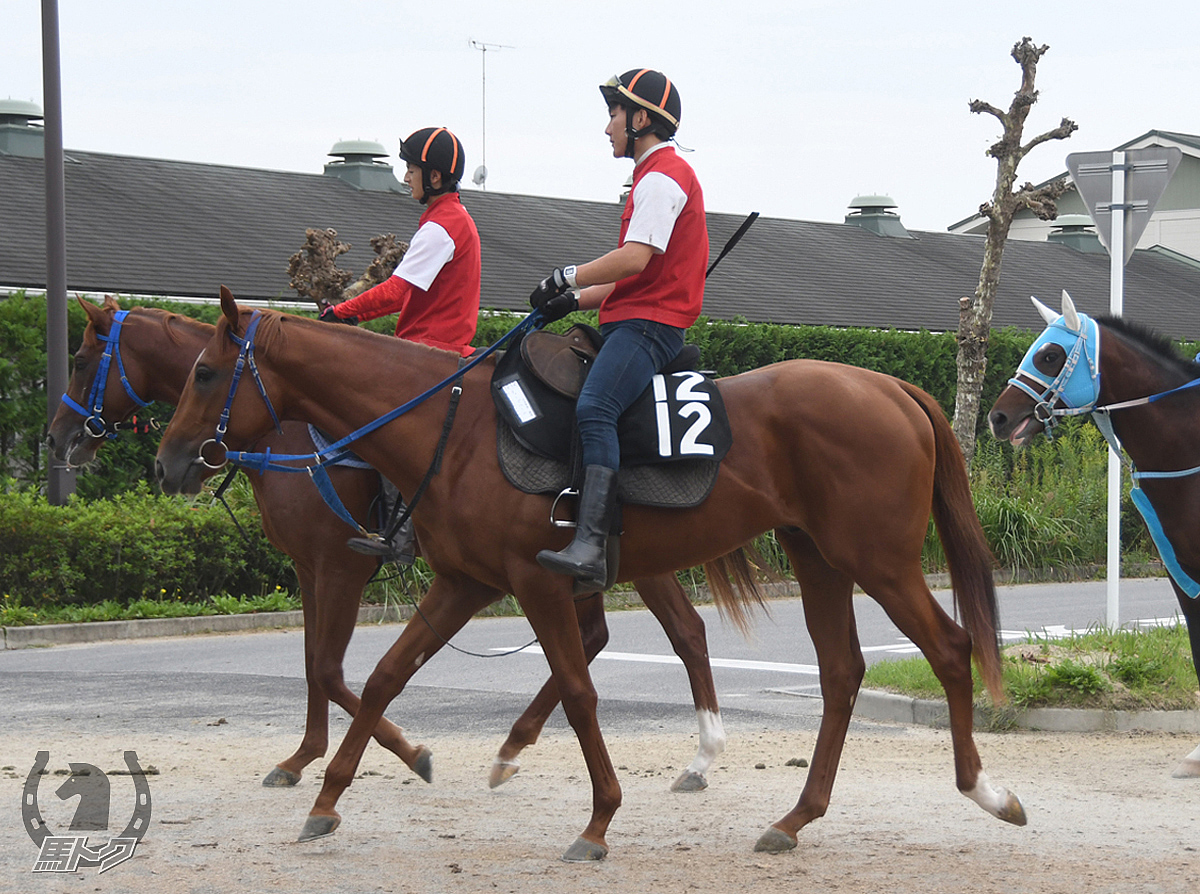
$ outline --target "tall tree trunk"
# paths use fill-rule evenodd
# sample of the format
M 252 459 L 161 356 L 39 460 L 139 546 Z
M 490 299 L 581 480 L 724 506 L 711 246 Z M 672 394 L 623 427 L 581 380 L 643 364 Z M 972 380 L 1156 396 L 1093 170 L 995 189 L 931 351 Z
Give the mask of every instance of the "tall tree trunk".
M 1057 128 L 1047 132 L 1022 145 L 1024 123 L 1038 96 L 1035 86 L 1037 62 L 1049 46 L 1036 47 L 1029 37 L 1013 46 L 1012 56 L 1022 69 L 1022 83 L 1006 112 L 978 99 L 968 106 L 973 113 L 985 112 L 996 117 L 1003 126 L 1003 135 L 986 153 L 997 160 L 997 177 L 991 202 L 981 206 L 980 211 L 989 221 L 979 281 L 974 297 L 960 297 L 957 362 L 957 388 L 953 428 L 968 464 L 973 460 L 982 391 L 986 375 L 987 353 L 994 302 L 999 286 L 1003 252 L 1014 214 L 1024 207 L 1043 220 L 1054 220 L 1057 215 L 1056 199 L 1068 188 L 1065 178 L 1037 189 L 1029 182 L 1014 192 L 1018 163 L 1035 146 L 1052 139 L 1066 139 L 1078 127 L 1065 117 Z

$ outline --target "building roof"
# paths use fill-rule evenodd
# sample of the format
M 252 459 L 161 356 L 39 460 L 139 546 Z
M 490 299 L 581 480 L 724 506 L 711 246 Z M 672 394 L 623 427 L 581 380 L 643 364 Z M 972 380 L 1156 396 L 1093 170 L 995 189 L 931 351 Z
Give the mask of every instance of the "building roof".
M 400 192 L 359 189 L 337 177 L 73 151 L 68 151 L 65 168 L 67 212 L 67 280 L 69 290 L 128 294 L 213 297 L 223 283 L 241 298 L 295 300 L 287 275 L 288 258 L 303 245 L 305 228 L 332 228 L 354 248 L 338 264 L 359 274 L 373 256 L 368 239 L 388 231 L 405 240 L 414 232 L 422 207 Z M 713 318 L 787 323 L 953 330 L 958 326 L 958 299 L 975 291 L 985 246 L 982 237 L 913 231 L 909 238 L 881 236 L 848 224 L 760 218 L 708 279 L 704 312 Z M 615 245 L 620 215 L 619 202 L 592 202 L 464 189 L 462 199 L 476 221 L 483 245 L 483 307 L 525 311 L 530 290 L 553 266 L 590 260 Z M 1056 243 L 1008 241 L 993 325 L 1033 329 L 1042 326 L 1028 300 L 1032 293 L 1056 307 L 1059 291 L 1066 287 L 1081 310 L 1095 314 L 1108 309 L 1109 261 L 1106 254 L 1083 254 Z M 0 154 L 0 286 L 43 288 L 45 281 L 44 175 L 41 159 Z M 1169 252 L 1138 251 L 1126 266 L 1125 305 L 1128 316 L 1174 337 L 1200 338 L 1200 265 Z M 741 214 L 708 214 L 713 258 L 744 219 Z

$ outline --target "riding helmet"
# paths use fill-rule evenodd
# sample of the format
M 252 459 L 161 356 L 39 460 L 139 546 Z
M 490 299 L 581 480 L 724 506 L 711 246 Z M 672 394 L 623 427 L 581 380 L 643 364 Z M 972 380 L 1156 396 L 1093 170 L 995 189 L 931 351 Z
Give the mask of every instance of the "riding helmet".
M 626 131 L 629 138 L 625 154 L 632 156 L 634 140 L 643 134 L 653 132 L 667 140 L 674 136 L 679 124 L 681 113 L 681 102 L 678 90 L 666 75 L 659 71 L 648 69 L 632 69 L 600 86 L 600 90 L 607 103 L 621 105 L 627 109 L 627 120 Z M 651 124 L 640 130 L 632 128 L 632 112 L 642 107 L 650 114 Z
M 434 128 L 430 127 L 417 130 L 401 143 L 400 154 L 401 160 L 421 167 L 424 196 L 421 203 L 426 203 L 430 197 L 447 192 L 457 191 L 459 182 L 465 172 L 465 153 L 460 140 L 450 131 L 444 127 Z M 434 169 L 442 174 L 442 187 L 436 190 L 431 187 L 429 174 Z

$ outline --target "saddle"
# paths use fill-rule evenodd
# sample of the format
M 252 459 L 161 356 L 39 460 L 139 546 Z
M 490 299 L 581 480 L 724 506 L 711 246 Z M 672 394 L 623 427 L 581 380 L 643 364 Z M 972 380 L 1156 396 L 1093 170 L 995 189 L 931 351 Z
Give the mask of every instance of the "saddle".
M 511 484 L 528 493 L 558 493 L 576 483 L 581 471 L 581 450 L 575 420 L 575 401 L 604 339 L 593 327 L 577 324 L 561 336 L 541 330 L 527 334 L 499 360 L 491 383 L 498 420 L 497 442 L 500 465 Z M 654 506 L 689 507 L 704 501 L 714 484 L 720 461 L 731 446 L 732 438 L 721 395 L 714 382 L 696 371 L 700 350 L 687 344 L 677 357 L 657 374 L 649 387 L 622 416 L 618 424 L 622 461 L 618 485 L 620 502 Z

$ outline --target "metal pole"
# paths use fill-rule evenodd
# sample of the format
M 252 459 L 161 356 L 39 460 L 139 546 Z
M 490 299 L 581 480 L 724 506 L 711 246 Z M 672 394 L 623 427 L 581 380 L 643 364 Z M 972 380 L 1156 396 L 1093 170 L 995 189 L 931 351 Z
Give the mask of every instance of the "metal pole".
M 65 236 L 65 186 L 64 182 L 59 35 L 57 0 L 42 0 L 43 97 L 45 134 L 44 160 L 46 205 L 47 311 L 47 374 L 48 422 L 53 419 L 68 382 L 67 310 Z M 47 454 L 47 499 L 53 505 L 63 505 L 74 490 L 74 473 L 68 465 Z
M 1126 174 L 1125 152 L 1114 151 L 1112 164 L 1111 232 L 1109 242 L 1110 264 L 1110 314 L 1120 316 L 1123 312 L 1123 275 L 1125 254 Z M 1106 621 L 1110 630 L 1119 627 L 1120 539 L 1120 502 L 1122 479 L 1122 465 L 1119 455 L 1109 447 L 1107 506 L 1108 537 L 1107 550 L 1107 594 Z

